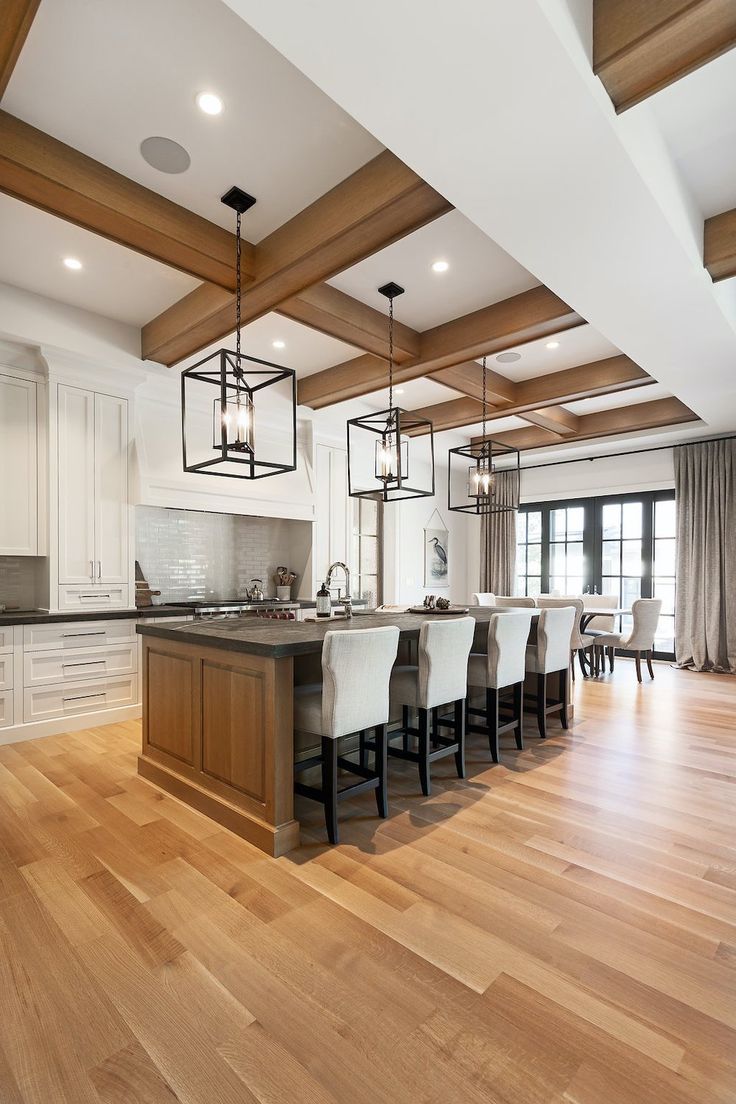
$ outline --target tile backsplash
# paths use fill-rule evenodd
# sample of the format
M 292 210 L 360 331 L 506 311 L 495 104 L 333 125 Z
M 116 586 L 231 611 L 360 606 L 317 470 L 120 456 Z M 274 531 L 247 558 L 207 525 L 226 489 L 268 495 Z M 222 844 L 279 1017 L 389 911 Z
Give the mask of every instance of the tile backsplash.
M 308 522 L 143 506 L 136 506 L 136 557 L 150 586 L 161 591 L 160 601 L 174 602 L 191 598 L 242 597 L 252 578 L 262 578 L 264 592 L 268 597 L 275 594 L 273 575 L 277 566 L 285 565 L 299 575 L 292 593 L 310 594 L 309 579 L 302 593 L 311 550 L 312 526 Z
M 40 590 L 40 572 L 45 564 L 45 560 L 35 557 L 17 556 L 0 556 L 0 603 L 8 607 L 17 607 L 24 610 L 36 608 L 42 601 Z

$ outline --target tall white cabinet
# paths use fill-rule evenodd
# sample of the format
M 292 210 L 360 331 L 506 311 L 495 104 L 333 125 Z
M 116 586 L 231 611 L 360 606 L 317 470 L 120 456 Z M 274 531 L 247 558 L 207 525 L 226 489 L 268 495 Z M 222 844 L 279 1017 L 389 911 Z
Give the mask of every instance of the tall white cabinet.
M 39 468 L 38 461 L 37 384 L 32 380 L 0 372 L 0 470 L 3 474 L 0 480 L 0 556 L 37 556 L 39 552 L 38 487 Z
M 59 610 L 126 607 L 129 603 L 130 547 L 128 489 L 128 399 L 59 383 L 57 408 L 58 492 L 58 558 Z
M 325 578 L 329 565 L 335 561 L 341 561 L 353 566 L 350 562 L 351 517 L 347 486 L 347 454 L 345 449 L 319 443 L 316 447 L 316 465 L 315 482 L 319 491 L 316 504 L 313 570 L 314 574 L 314 585 L 318 587 Z

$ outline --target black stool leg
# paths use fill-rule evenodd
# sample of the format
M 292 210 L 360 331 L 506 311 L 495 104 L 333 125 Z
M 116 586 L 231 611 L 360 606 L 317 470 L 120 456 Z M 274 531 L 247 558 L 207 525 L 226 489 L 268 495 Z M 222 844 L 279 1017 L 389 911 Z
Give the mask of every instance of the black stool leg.
M 514 731 L 517 749 L 522 750 L 523 746 L 523 691 L 524 685 L 522 681 L 514 685 L 513 690 L 513 711 L 514 717 L 518 722 L 517 727 Z
M 559 677 L 560 697 L 562 701 L 562 707 L 560 715 L 563 729 L 567 730 L 569 726 L 567 713 L 569 700 L 569 670 L 566 669 L 559 672 Z
M 337 795 L 338 753 L 338 741 L 327 737 L 322 736 L 322 784 L 325 806 L 325 820 L 329 842 L 334 845 L 338 843 L 338 828 L 337 811 L 338 799 Z
M 614 668 L 615 651 L 614 647 L 609 647 L 608 650 L 609 663 L 610 667 L 610 671 L 613 672 Z
M 368 751 L 366 747 L 366 736 L 365 731 L 361 731 L 359 735 L 359 762 L 361 767 L 368 767 Z
M 494 763 L 499 763 L 499 738 L 498 734 L 499 720 L 499 697 L 498 690 L 494 688 L 486 687 L 486 720 L 491 758 Z
M 458 744 L 458 750 L 455 754 L 455 760 L 458 776 L 460 778 L 466 778 L 465 755 L 465 720 L 464 699 L 459 699 L 454 704 L 454 730 L 455 738 Z
M 410 751 L 410 737 L 407 731 L 410 724 L 410 714 L 408 705 L 402 705 L 402 725 L 403 733 L 402 746 L 404 751 Z
M 546 678 L 546 674 L 537 674 L 537 719 L 540 738 L 546 738 L 546 703 L 547 699 Z
M 381 725 L 376 727 L 374 731 L 375 741 L 375 770 L 379 777 L 379 784 L 376 790 L 376 799 L 378 815 L 383 818 L 388 817 L 387 786 L 387 725 Z
M 418 721 L 419 735 L 418 739 L 419 769 L 420 781 L 423 794 L 428 797 L 431 792 L 430 765 L 429 755 L 430 747 L 429 721 L 430 717 L 428 710 L 419 708 L 418 713 Z

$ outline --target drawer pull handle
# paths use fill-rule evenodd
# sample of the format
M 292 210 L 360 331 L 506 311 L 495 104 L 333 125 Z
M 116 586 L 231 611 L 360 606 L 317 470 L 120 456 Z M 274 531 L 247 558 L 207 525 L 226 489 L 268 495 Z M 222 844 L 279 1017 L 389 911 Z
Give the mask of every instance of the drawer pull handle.
M 61 667 L 78 667 L 103 664 L 101 665 L 106 665 L 106 660 L 96 660 L 98 661 L 88 660 L 90 661 L 70 662 L 62 662 Z
M 65 697 L 63 699 L 64 703 L 71 701 L 91 699 L 92 698 L 103 698 L 106 696 L 105 692 L 99 692 L 93 694 L 81 695 Z
M 63 633 L 60 635 L 64 638 L 86 637 L 93 636 L 104 636 L 107 630 L 100 630 L 99 631 L 81 632 L 77 633 L 71 632 L 67 633 Z
M 80 594 L 80 600 L 86 599 L 105 598 L 110 599 L 111 595 L 108 593 L 101 593 L 97 594 Z

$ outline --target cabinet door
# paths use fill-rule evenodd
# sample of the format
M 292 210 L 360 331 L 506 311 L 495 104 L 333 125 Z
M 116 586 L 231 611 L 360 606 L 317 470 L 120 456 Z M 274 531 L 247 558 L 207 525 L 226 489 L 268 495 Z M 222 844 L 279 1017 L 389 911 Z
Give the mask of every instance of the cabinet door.
M 59 583 L 93 582 L 94 578 L 95 543 L 94 539 L 95 447 L 95 393 L 65 385 L 59 385 L 58 392 L 59 516 L 58 520 L 59 542 Z
M 95 554 L 97 581 L 105 584 L 128 583 L 128 447 L 127 400 L 96 393 L 94 442 L 95 460 Z
M 38 555 L 37 465 L 37 423 L 36 419 L 37 391 L 35 382 L 0 374 L 0 472 L 4 473 L 0 481 L 0 555 L 13 556 Z

